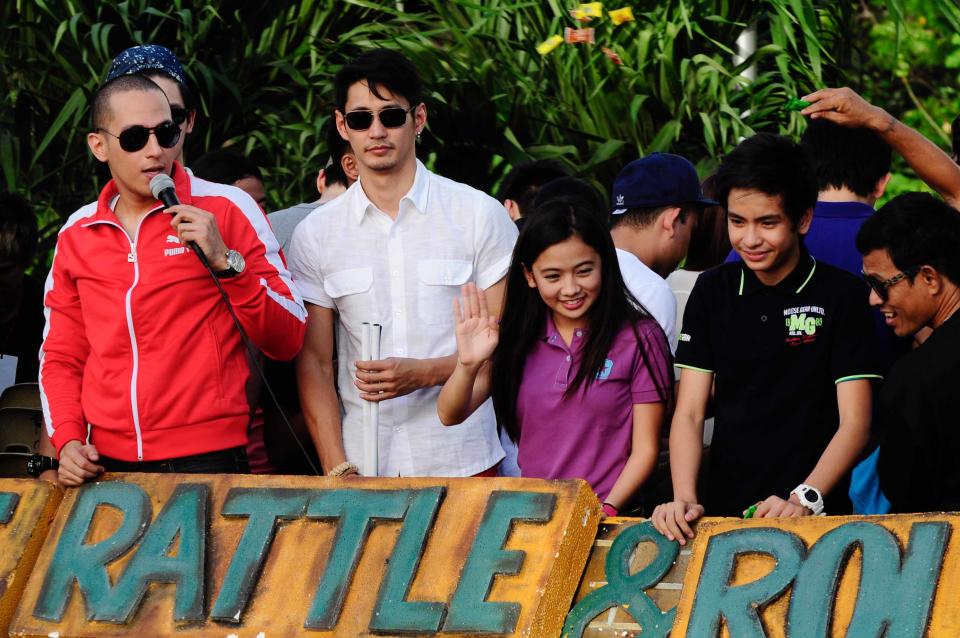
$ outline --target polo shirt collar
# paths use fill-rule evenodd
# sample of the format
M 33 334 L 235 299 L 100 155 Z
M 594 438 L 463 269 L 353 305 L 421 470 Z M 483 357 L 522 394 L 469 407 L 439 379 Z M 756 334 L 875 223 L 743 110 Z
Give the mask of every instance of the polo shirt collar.
M 814 217 L 825 218 L 853 218 L 857 219 L 869 217 L 874 214 L 875 210 L 872 206 L 861 202 L 852 201 L 836 202 L 818 201 L 815 206 L 814 211 Z
M 414 181 L 409 191 L 400 199 L 399 210 L 409 209 L 426 215 L 430 181 L 430 173 L 420 160 L 416 160 L 416 171 Z M 356 205 L 352 211 L 354 220 L 359 226 L 368 211 L 375 211 L 379 210 L 369 199 L 363 189 L 359 179 L 351 188 L 356 188 Z
M 801 243 L 801 253 L 797 266 L 780 282 L 773 286 L 767 286 L 760 281 L 752 270 L 742 264 L 738 292 L 740 296 L 748 295 L 765 290 L 774 290 L 784 292 L 788 294 L 798 294 L 806 287 L 813 276 L 817 266 L 816 261 Z
M 546 313 L 546 320 L 544 326 L 544 330 L 541 336 L 541 341 L 557 346 L 563 349 L 567 350 L 568 348 L 557 328 L 554 321 L 552 312 L 548 310 Z M 581 328 L 577 330 L 579 338 L 575 337 L 569 349 L 575 349 L 580 345 L 586 341 L 586 335 L 589 331 L 589 328 Z

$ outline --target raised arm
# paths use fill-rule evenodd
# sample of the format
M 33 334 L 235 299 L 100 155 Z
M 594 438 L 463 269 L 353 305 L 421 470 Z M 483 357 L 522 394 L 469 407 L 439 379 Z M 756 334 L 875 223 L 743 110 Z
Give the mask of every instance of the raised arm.
M 850 88 L 825 88 L 802 98 L 812 104 L 800 112 L 814 119 L 822 118 L 843 126 L 868 128 L 875 133 L 902 156 L 921 179 L 941 195 L 945 201 L 955 208 L 960 208 L 960 167 L 937 145 L 881 108 L 869 103 Z
M 437 404 L 438 415 L 443 425 L 454 425 L 462 422 L 474 412 L 489 396 L 491 379 L 489 360 L 495 350 L 499 336 L 497 317 L 489 312 L 485 292 L 470 283 L 461 288 L 462 297 L 453 301 L 456 326 L 457 352 L 457 362 L 454 370 L 441 389 Z

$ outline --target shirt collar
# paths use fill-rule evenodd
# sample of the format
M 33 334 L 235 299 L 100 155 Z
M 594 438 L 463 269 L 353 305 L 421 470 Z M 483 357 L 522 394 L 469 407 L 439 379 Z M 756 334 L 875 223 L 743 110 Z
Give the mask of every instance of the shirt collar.
M 873 207 L 865 203 L 852 201 L 836 202 L 818 201 L 815 206 L 814 211 L 814 217 L 825 218 L 865 218 L 871 216 L 876 211 Z
M 797 266 L 783 280 L 772 286 L 767 286 L 761 282 L 753 271 L 741 263 L 738 295 L 742 296 L 752 294 L 764 290 L 775 290 L 791 294 L 798 294 L 804 289 L 811 279 L 816 269 L 816 261 L 801 243 L 801 253 Z
M 541 336 L 541 341 L 558 346 L 564 349 L 568 348 L 557 328 L 554 321 L 552 312 L 548 310 L 546 313 L 546 319 L 543 332 Z M 577 330 L 579 338 L 575 337 L 571 345 L 575 349 L 580 348 L 585 341 L 590 328 L 581 328 Z
M 399 210 L 403 211 L 406 207 L 422 214 L 426 214 L 429 191 L 429 181 L 430 173 L 420 161 L 416 159 L 416 171 L 414 181 L 409 191 L 400 199 Z M 367 212 L 371 210 L 375 211 L 379 210 L 367 196 L 362 187 L 360 180 L 350 187 L 355 188 L 356 206 L 354 206 L 352 212 L 354 220 L 359 226 Z

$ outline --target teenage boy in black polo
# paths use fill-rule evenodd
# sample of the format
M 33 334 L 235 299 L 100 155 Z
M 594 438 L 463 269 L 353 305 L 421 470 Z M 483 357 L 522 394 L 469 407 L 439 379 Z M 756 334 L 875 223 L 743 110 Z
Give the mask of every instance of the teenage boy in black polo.
M 863 282 L 840 269 L 815 261 L 803 246 L 802 237 L 810 225 L 818 187 L 808 154 L 798 145 L 780 136 L 759 134 L 743 142 L 723 160 L 716 177 L 718 198 L 727 210 L 730 240 L 743 262 L 724 265 L 701 274 L 688 300 L 676 360 L 682 371 L 670 438 L 670 455 L 675 501 L 658 506 L 651 517 L 655 526 L 670 539 L 693 538 L 689 523 L 703 515 L 738 516 L 755 504 L 755 516 L 768 517 L 850 513 L 847 489 L 850 469 L 867 440 L 871 413 L 871 380 L 878 378 L 872 358 L 875 340 Z M 711 448 L 710 480 L 703 506 L 696 492 L 704 416 L 714 381 L 716 386 L 715 430 Z

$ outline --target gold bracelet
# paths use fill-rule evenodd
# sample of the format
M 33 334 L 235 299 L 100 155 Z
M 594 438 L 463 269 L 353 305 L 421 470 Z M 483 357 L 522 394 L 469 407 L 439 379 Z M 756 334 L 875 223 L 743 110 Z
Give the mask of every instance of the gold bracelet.
M 346 461 L 338 465 L 328 472 L 328 476 L 333 477 L 337 477 L 352 474 L 359 474 L 359 468 L 354 464 L 348 461 Z

